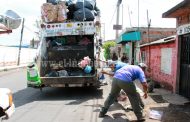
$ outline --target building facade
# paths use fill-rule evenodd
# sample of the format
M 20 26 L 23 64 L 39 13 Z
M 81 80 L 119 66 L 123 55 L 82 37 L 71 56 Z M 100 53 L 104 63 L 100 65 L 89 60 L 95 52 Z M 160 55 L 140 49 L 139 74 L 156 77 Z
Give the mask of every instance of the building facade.
M 190 2 L 189 0 L 185 0 L 180 3 L 166 12 L 161 15 L 165 18 L 176 18 L 177 22 L 177 43 L 176 41 L 177 47 L 177 62 L 176 81 L 176 87 L 175 92 L 188 98 L 190 98 Z
M 171 91 L 174 91 L 176 82 L 176 73 L 177 63 L 176 44 L 176 36 L 171 36 L 166 38 L 165 38 L 154 41 L 149 43 L 143 44 L 140 45 L 141 54 L 142 62 L 147 62 L 148 68 L 148 69 L 146 72 L 147 77 L 151 78 L 152 80 L 161 84 L 162 86 L 163 87 Z
M 134 64 L 136 64 L 140 62 L 145 62 L 143 63 L 149 64 L 150 62 L 150 60 L 146 60 L 146 61 L 143 59 L 142 54 L 140 49 L 140 45 L 146 45 L 159 39 L 160 39 L 176 34 L 176 29 L 174 28 L 156 28 L 138 27 L 140 28 L 135 27 L 133 28 L 126 28 L 123 33 L 122 33 L 117 41 L 118 43 L 122 44 L 122 51 L 120 51 L 128 54 L 130 62 L 134 62 Z M 146 53 L 147 58 L 149 56 L 149 52 L 147 51 L 146 50 L 147 55 Z

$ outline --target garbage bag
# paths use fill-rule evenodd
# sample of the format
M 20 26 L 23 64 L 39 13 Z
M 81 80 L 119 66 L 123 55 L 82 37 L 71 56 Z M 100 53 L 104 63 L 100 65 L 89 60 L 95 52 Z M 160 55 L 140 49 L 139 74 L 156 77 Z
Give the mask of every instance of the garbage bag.
M 68 72 L 65 70 L 62 70 L 58 71 L 58 73 L 60 77 L 63 76 L 68 76 Z
M 58 1 L 59 0 L 47 0 L 47 3 L 53 3 L 51 4 L 56 5 Z
M 84 0 L 84 3 L 83 0 L 81 2 L 81 0 L 75 3 L 77 4 L 75 6 L 77 10 L 80 9 L 84 8 L 82 7 L 87 8 L 91 10 L 95 10 L 94 9 L 96 2 L 93 0 Z
M 74 20 L 79 21 L 84 21 L 82 20 L 87 21 L 94 21 L 95 17 L 94 16 L 94 12 L 86 8 L 82 9 L 80 9 L 74 12 Z
M 57 20 L 58 10 L 57 6 L 50 3 L 44 3 L 41 7 L 42 20 L 45 22 L 56 22 Z
M 84 72 L 88 74 L 89 73 L 92 71 L 92 67 L 88 65 L 87 65 L 84 70 Z
M 64 22 L 67 18 L 67 7 L 65 2 L 63 1 L 59 2 L 59 4 L 57 5 L 58 13 L 57 11 L 58 15 L 57 21 L 60 22 Z
M 74 15 L 73 15 L 76 10 L 75 5 L 76 4 L 69 4 L 68 7 L 69 12 L 67 12 L 67 16 L 68 20 L 72 20 Z
M 59 76 L 58 72 L 54 71 L 52 71 L 44 76 L 49 77 L 58 77 Z

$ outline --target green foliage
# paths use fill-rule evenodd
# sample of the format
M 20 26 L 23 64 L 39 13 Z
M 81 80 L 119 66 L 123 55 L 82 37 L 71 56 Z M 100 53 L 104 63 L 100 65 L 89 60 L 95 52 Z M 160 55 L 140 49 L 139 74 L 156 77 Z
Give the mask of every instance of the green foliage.
M 116 42 L 114 41 L 108 41 L 103 44 L 104 52 L 104 56 L 106 59 L 110 59 L 111 58 L 110 51 L 110 47 L 114 47 L 116 44 Z

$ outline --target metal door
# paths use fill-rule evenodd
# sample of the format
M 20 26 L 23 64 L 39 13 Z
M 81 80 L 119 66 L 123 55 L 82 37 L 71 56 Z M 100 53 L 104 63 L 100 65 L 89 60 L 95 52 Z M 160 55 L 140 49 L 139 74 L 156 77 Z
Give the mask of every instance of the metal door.
M 179 94 L 188 98 L 190 98 L 190 34 L 186 35 L 184 35 L 180 37 L 181 45 L 181 50 L 180 65 L 180 79 Z

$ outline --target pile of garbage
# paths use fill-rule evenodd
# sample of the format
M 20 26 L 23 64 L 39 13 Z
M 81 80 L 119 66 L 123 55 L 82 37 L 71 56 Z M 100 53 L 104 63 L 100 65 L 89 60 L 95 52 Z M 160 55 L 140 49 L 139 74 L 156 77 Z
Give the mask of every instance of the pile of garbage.
M 44 3 L 41 8 L 42 20 L 45 22 L 62 22 L 66 20 L 67 18 L 67 14 L 66 16 L 67 12 L 67 6 L 64 4 L 67 4 L 63 1 L 59 2 L 57 5 L 53 5 L 52 3 Z
M 46 77 L 60 77 L 75 76 L 82 76 L 91 75 L 92 71 L 92 66 L 90 66 L 91 58 L 90 60 L 89 56 L 84 57 L 80 62 L 79 62 L 77 67 L 64 67 L 58 64 L 54 64 L 50 66 L 50 70 L 48 72 L 45 76 Z
M 95 18 L 95 16 L 99 16 L 100 15 L 100 11 L 96 6 L 96 1 L 94 0 L 78 0 L 75 2 L 71 0 L 64 1 L 56 0 L 47 0 L 47 3 L 44 3 L 41 7 L 42 20 L 47 23 L 56 22 L 74 21 L 93 21 Z

